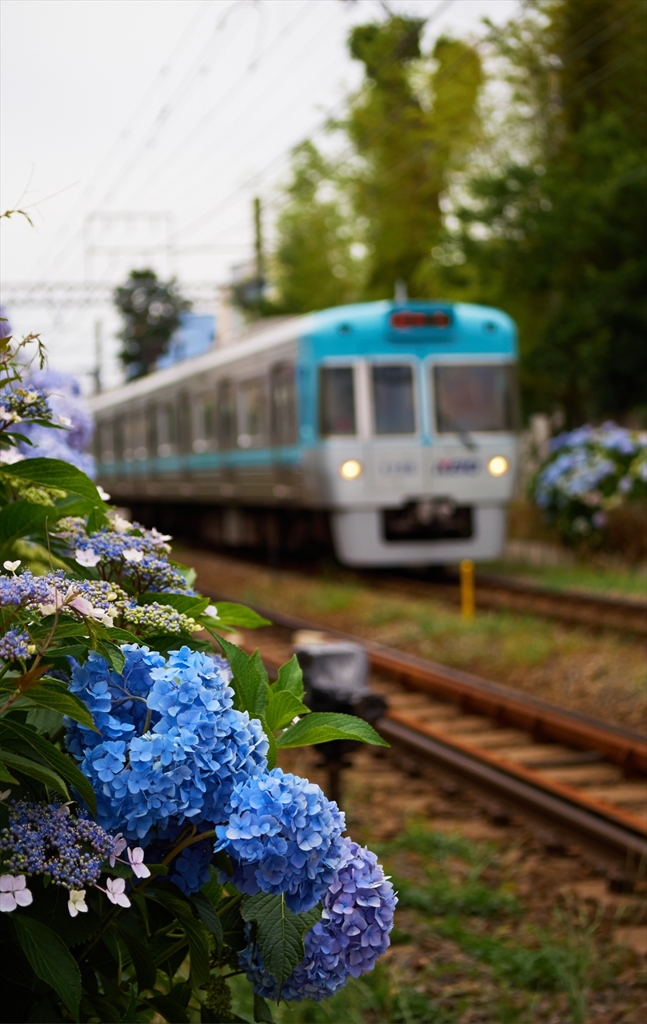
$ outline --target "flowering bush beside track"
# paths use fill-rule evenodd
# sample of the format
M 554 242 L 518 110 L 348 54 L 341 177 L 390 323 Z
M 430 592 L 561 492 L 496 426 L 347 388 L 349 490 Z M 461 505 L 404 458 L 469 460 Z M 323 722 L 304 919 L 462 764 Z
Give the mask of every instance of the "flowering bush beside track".
M 33 338 L 19 342 L 0 338 L 0 820 L 0 971 L 6 1020 L 148 1021 L 155 1015 L 171 1021 L 234 1021 L 227 978 L 245 973 L 254 992 L 254 1020 L 272 1020 L 266 999 L 324 999 L 372 967 L 388 946 L 396 897 L 375 856 L 346 837 L 344 815 L 319 787 L 276 767 L 278 750 L 336 739 L 384 743 L 368 724 L 352 716 L 313 713 L 304 705 L 301 672 L 294 657 L 271 685 L 257 652 L 250 657 L 225 638 L 228 630 L 261 626 L 266 621 L 242 605 L 209 601 L 194 590 L 195 572 L 170 560 L 169 538 L 119 517 L 84 471 L 83 441 L 89 436 L 82 415 L 66 416 L 49 394 L 62 382 L 42 369 L 30 370 L 25 357 Z M 74 438 L 67 446 L 57 439 L 66 432 Z
M 624 429 L 611 421 L 599 427 L 586 425 L 569 432 L 562 433 L 551 440 L 549 455 L 532 480 L 530 488 L 532 498 L 565 540 L 572 543 L 586 540 L 597 546 L 603 542 L 609 513 L 627 501 L 647 497 L 647 433 Z

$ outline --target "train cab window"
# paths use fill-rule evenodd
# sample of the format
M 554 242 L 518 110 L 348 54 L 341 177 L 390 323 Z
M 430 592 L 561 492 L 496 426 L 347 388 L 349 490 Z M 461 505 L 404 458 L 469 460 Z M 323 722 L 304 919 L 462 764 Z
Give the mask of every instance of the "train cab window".
M 177 432 L 176 409 L 174 404 L 168 403 L 158 407 L 158 416 L 157 420 L 158 436 L 158 455 L 164 458 L 170 456 L 176 448 L 177 442 Z
M 290 364 L 278 364 L 272 367 L 270 378 L 271 394 L 271 441 L 274 446 L 295 444 L 297 437 L 296 395 L 294 366 Z
M 238 388 L 238 446 L 244 448 L 261 446 L 263 442 L 265 414 L 265 382 L 263 378 L 256 378 L 241 383 Z
M 439 433 L 453 433 L 465 431 L 510 431 L 518 428 L 518 409 L 517 386 L 515 368 L 509 364 L 487 365 L 436 365 L 433 369 L 437 429 Z
M 354 390 L 354 375 L 352 367 L 320 367 L 320 431 L 322 436 L 341 435 L 354 435 L 356 431 L 356 420 Z
M 107 421 L 100 422 L 96 433 L 98 449 L 97 456 L 99 461 L 103 463 L 111 463 L 115 460 L 114 445 L 114 438 L 112 422 Z
M 373 365 L 371 369 L 374 421 L 374 430 L 376 435 L 392 435 L 412 434 L 416 431 L 413 380 L 413 368 L 409 365 L 385 364 L 387 365 Z
M 236 392 L 232 381 L 223 380 L 218 383 L 217 391 L 216 414 L 217 421 L 216 425 L 218 445 L 220 449 L 228 450 L 236 446 L 238 432 L 236 402 Z

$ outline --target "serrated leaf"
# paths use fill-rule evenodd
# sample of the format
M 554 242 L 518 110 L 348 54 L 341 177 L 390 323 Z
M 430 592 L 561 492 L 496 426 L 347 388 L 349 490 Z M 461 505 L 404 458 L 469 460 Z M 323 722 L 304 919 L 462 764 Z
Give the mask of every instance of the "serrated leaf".
M 94 791 L 88 779 L 71 760 L 49 741 L 40 735 L 33 729 L 5 717 L 2 726 L 21 738 L 30 745 L 77 791 L 93 814 L 96 812 L 96 800 Z
M 238 710 L 247 711 L 253 716 L 258 716 L 264 714 L 266 708 L 269 689 L 267 682 L 267 675 L 258 655 L 257 650 L 253 656 L 246 655 L 240 648 L 218 635 L 217 639 L 222 648 L 229 663 L 233 674 L 232 684 L 236 697 L 234 705 Z
M 258 716 L 269 744 L 267 755 L 267 766 L 270 771 L 276 766 L 278 751 L 273 731 L 269 726 L 265 716 L 261 715 Z
M 0 763 L 42 783 L 62 795 L 65 800 L 69 800 L 70 795 L 64 780 L 56 773 L 40 763 L 10 751 L 3 749 L 0 753 Z
M 104 635 L 112 642 L 117 645 L 126 644 L 140 644 L 139 638 L 129 631 L 118 627 L 104 627 L 105 633 Z
M 285 691 L 292 693 L 299 700 L 303 700 L 304 692 L 303 675 L 302 670 L 295 653 L 290 660 L 279 668 L 277 679 L 272 685 L 272 690 L 276 692 Z
M 19 784 L 17 779 L 9 773 L 7 769 L 0 762 L 0 782 L 5 783 Z
M 386 747 L 390 745 L 365 721 L 355 716 L 336 713 L 315 712 L 300 720 L 280 735 L 277 739 L 277 748 L 282 749 L 317 744 L 339 739 L 353 740 Z
M 81 975 L 76 961 L 55 931 L 38 921 L 23 915 L 15 914 L 13 921 L 20 944 L 35 974 L 53 988 L 71 1013 L 73 1020 L 78 1020 L 81 995 Z
M 255 921 L 257 925 L 257 942 L 265 967 L 274 978 L 277 984 L 279 999 L 282 985 L 303 958 L 304 950 L 301 932 L 297 917 L 286 905 L 284 894 L 278 895 L 260 893 L 245 900 L 240 908 L 244 921 Z
M 209 949 L 203 924 L 196 920 L 188 903 L 173 894 L 158 890 L 151 898 L 155 899 L 175 916 L 186 934 L 190 955 L 190 976 L 193 987 L 197 988 L 205 982 L 210 975 Z
M 117 675 L 122 675 L 125 665 L 125 656 L 118 645 L 107 640 L 99 639 L 96 642 L 95 648 L 108 662 Z
M 97 731 L 91 714 L 85 704 L 75 695 L 69 692 L 63 692 L 47 683 L 34 687 L 21 695 L 21 700 L 26 701 L 38 707 L 47 708 L 69 717 L 80 724 L 92 730 Z
M 189 1019 L 187 1011 L 177 1001 L 166 995 L 159 995 L 152 997 L 148 997 L 147 1003 L 150 1003 L 169 1024 L 189 1024 Z
M 287 690 L 281 690 L 277 691 L 271 686 L 265 715 L 269 728 L 273 731 L 284 728 L 297 716 L 309 714 L 310 710 L 291 692 Z
M 130 986 L 129 993 L 129 998 L 127 1007 L 120 1019 L 120 1024 L 138 1024 L 137 999 L 137 992 L 134 986 Z
M 219 615 L 217 620 L 212 619 L 212 623 L 234 626 L 245 628 L 257 628 L 271 624 L 270 620 L 266 619 L 250 608 L 244 605 L 231 602 L 213 602 Z
M 38 486 L 64 491 L 87 500 L 91 506 L 106 509 L 105 505 L 99 495 L 95 485 L 88 476 L 69 463 L 54 459 L 39 458 L 25 460 L 10 466 L 2 465 L 3 472 L 24 481 L 28 481 Z
M 144 605 L 154 603 L 166 605 L 170 606 L 180 613 L 198 618 L 203 613 L 210 603 L 209 599 L 189 595 L 164 593 L 155 593 L 147 592 L 137 597 L 137 604 Z
M 157 976 L 157 970 L 146 944 L 124 928 L 119 928 L 119 934 L 121 939 L 125 944 L 130 955 L 137 978 L 138 992 L 154 987 Z
M 191 901 L 195 906 L 202 921 L 208 929 L 214 936 L 220 945 L 224 942 L 222 923 L 210 899 L 202 892 L 196 892 L 190 897 Z
M 254 1022 L 260 1022 L 260 1024 L 274 1024 L 274 1020 L 272 1014 L 270 1006 L 264 998 L 254 993 L 253 1014 Z
M 46 519 L 53 523 L 57 518 L 55 510 L 50 506 L 32 504 L 24 501 L 18 501 L 7 504 L 0 512 L 0 557 L 4 557 L 5 550 L 10 549 L 17 539 L 26 537 L 45 526 Z
M 297 915 L 297 919 L 303 936 L 320 920 L 322 913 L 322 908 L 320 903 L 310 910 Z

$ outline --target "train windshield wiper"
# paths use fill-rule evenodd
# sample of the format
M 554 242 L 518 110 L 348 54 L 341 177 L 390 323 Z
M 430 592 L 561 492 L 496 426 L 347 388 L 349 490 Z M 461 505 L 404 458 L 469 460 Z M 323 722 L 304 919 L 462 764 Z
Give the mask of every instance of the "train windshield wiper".
M 445 422 L 449 425 L 451 433 L 455 433 L 459 438 L 463 444 L 468 450 L 473 451 L 479 450 L 476 442 L 469 432 L 463 428 L 443 411 L 442 415 Z

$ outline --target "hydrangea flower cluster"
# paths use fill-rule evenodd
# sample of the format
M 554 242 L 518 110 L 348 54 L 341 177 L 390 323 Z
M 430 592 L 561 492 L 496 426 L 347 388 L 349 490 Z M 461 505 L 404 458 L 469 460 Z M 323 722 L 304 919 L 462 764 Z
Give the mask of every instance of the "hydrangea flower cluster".
M 328 801 L 320 787 L 306 780 L 276 768 L 264 775 L 250 778 L 236 786 L 230 798 L 231 813 L 227 824 L 216 826 L 217 850 L 225 850 L 231 857 L 235 867 L 232 883 L 241 891 L 248 893 L 266 892 L 285 895 L 288 907 L 296 914 L 313 908 L 333 880 L 335 870 L 339 867 L 343 852 L 342 833 L 345 828 L 345 817 L 334 802 Z
M 114 579 L 128 582 L 136 593 L 155 592 L 193 594 L 184 578 L 166 559 L 168 538 L 154 529 L 150 530 L 117 516 L 112 519 L 112 528 L 103 528 L 90 536 L 86 534 L 83 521 L 79 519 L 64 519 L 59 525 L 58 536 L 64 539 L 75 553 L 76 561 L 83 566 L 94 568 L 102 579 Z
M 77 890 L 87 884 L 93 884 L 99 879 L 103 863 L 112 856 L 114 864 L 116 840 L 93 821 L 82 817 L 74 818 L 66 805 L 49 805 L 29 803 L 21 800 L 10 805 L 8 826 L 0 831 L 0 849 L 3 853 L 4 866 L 10 871 L 28 875 L 42 874 L 48 876 L 54 884 Z
M 531 493 L 536 503 L 558 527 L 565 537 L 573 539 L 588 537 L 599 540 L 607 521 L 608 512 L 617 507 L 626 499 L 645 497 L 647 493 L 647 434 L 628 430 L 608 421 L 600 427 L 585 426 L 559 435 L 550 441 L 550 455 L 536 475 L 531 485 Z
M 344 986 L 350 976 L 356 978 L 373 969 L 377 960 L 388 948 L 397 897 L 374 853 L 345 838 L 343 842 L 342 864 L 322 899 L 322 917 L 304 937 L 305 957 L 282 986 L 281 997 L 286 1000 L 300 1001 L 307 998 L 319 1001 L 332 996 Z M 240 956 L 240 963 L 258 995 L 274 999 L 278 996 L 275 979 L 264 969 L 262 959 L 256 947 L 251 943 Z
M 21 431 L 30 440 L 32 445 L 21 442 L 20 450 L 26 458 L 35 457 L 55 458 L 71 463 L 91 477 L 95 472 L 95 463 L 93 457 L 85 451 L 91 440 L 93 432 L 93 421 L 82 398 L 79 383 L 73 376 L 47 368 L 43 369 L 33 369 L 28 382 L 42 398 L 48 411 L 47 419 L 65 429 L 53 431 L 49 426 L 35 423 L 27 423 Z
M 212 823 L 224 820 L 235 782 L 266 771 L 268 743 L 259 720 L 250 719 L 248 713 L 234 710 L 229 668 L 224 661 L 184 647 L 167 658 L 138 645 L 123 645 L 126 664 L 123 674 L 118 676 L 100 656 L 93 652 L 84 666 L 75 665 L 70 689 L 85 701 L 93 715 L 99 734 L 74 723 L 68 723 L 67 748 L 81 761 L 80 768 L 91 781 L 97 795 L 97 818 L 105 829 L 120 829 L 127 838 L 138 838 L 145 847 L 160 831 L 172 828 L 179 832 L 188 824 L 205 820 Z
M 191 617 L 179 612 L 167 605 L 162 605 L 157 602 L 153 602 L 143 605 L 139 605 L 129 600 L 122 608 L 124 624 L 138 630 L 153 633 L 167 633 L 176 635 L 182 633 L 189 634 L 200 630 L 204 628 Z
M 31 643 L 28 634 L 23 631 L 11 629 L 0 638 L 0 658 L 6 661 L 22 660 L 34 653 L 35 649 Z
M 53 602 L 55 592 L 63 592 L 68 589 L 69 583 L 62 570 L 58 570 L 45 576 L 35 576 L 27 569 L 19 575 L 0 576 L 0 606 L 12 605 L 20 607 L 37 608 L 42 604 Z

